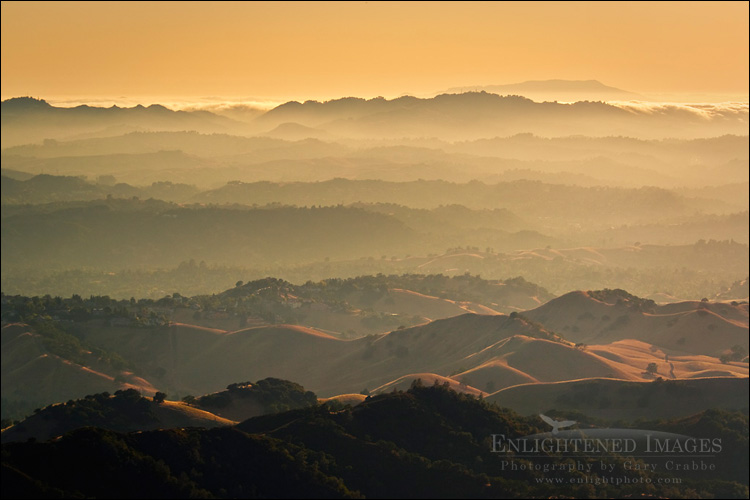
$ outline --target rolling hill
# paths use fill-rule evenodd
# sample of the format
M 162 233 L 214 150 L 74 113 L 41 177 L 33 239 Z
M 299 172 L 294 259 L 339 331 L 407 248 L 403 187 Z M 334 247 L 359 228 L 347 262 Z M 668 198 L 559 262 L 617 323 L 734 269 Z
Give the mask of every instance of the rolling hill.
M 718 357 L 737 345 L 748 352 L 748 304 L 733 304 L 695 301 L 689 301 L 660 305 L 646 299 L 641 299 L 621 290 L 604 290 L 596 292 L 571 292 L 525 313 L 530 318 L 563 335 L 575 343 L 607 343 L 627 339 L 635 339 L 667 349 L 667 354 L 704 354 Z
M 2 388 L 3 414 L 25 414 L 34 408 L 57 402 L 80 398 L 90 394 L 128 389 L 135 389 L 147 394 L 154 394 L 157 390 L 147 381 L 115 367 L 110 363 L 82 348 L 65 336 L 61 340 L 41 335 L 25 324 L 4 324 L 0 332 L 2 340 Z
M 96 316 L 70 323 L 73 337 L 53 329 L 41 335 L 22 325 L 7 325 L 3 331 L 3 401 L 21 405 L 29 393 L 24 382 L 32 379 L 39 389 L 33 393 L 47 404 L 67 399 L 70 380 L 87 389 L 83 394 L 133 386 L 150 393 L 160 390 L 178 397 L 216 393 L 205 401 L 222 401 L 222 410 L 200 403 L 200 407 L 236 421 L 264 407 L 232 390 L 217 393 L 236 381 L 266 379 L 298 380 L 325 399 L 342 394 L 381 392 L 408 386 L 416 379 L 444 381 L 464 392 L 488 395 L 512 386 L 600 378 L 642 382 L 658 379 L 747 378 L 747 304 L 680 302 L 660 306 L 618 290 L 573 292 L 525 313 L 462 314 L 348 340 L 343 336 L 300 325 L 270 324 L 223 329 L 169 321 L 165 315 L 179 302 L 188 311 L 201 312 L 199 299 L 215 305 L 212 314 L 228 315 L 222 301 L 242 310 L 271 296 L 300 301 L 329 287 L 324 282 L 297 287 L 283 281 L 270 279 L 256 283 L 240 284 L 221 295 L 188 300 L 180 296 L 136 304 L 124 301 L 142 315 L 129 318 L 123 307 L 107 298 L 101 305 L 119 314 L 108 319 Z M 359 295 L 373 305 L 385 299 L 418 298 L 417 307 L 435 307 L 436 314 L 459 304 L 405 290 L 388 291 L 375 277 L 347 282 L 331 282 L 329 293 L 334 303 L 339 293 Z M 444 287 L 459 284 L 444 277 L 401 277 L 402 282 Z M 493 286 L 474 279 L 473 287 Z M 119 359 L 117 370 L 106 359 Z M 53 354 L 44 350 L 44 345 L 54 346 Z
M 169 383 L 182 385 L 178 392 L 206 393 L 214 390 L 226 380 L 257 379 L 268 376 L 291 380 L 303 380 L 305 385 L 324 397 L 376 388 L 412 374 L 429 373 L 446 376 L 485 392 L 489 392 L 527 381 L 548 382 L 595 377 L 603 377 L 627 380 L 650 380 L 654 378 L 646 369 L 649 363 L 660 365 L 657 373 L 667 377 L 672 370 L 677 378 L 718 375 L 748 376 L 746 365 L 727 365 L 707 356 L 669 351 L 669 360 L 665 362 L 665 352 L 649 344 L 618 343 L 577 348 L 521 316 L 463 314 L 418 326 L 346 341 L 312 329 L 285 325 L 253 327 L 228 333 L 207 332 L 187 326 L 174 325 L 149 335 L 126 329 L 110 329 L 96 333 L 102 342 L 102 347 L 116 352 L 149 353 L 142 361 L 166 368 Z M 723 327 L 731 336 L 736 326 Z M 555 361 L 540 364 L 539 359 Z
M 521 320 L 502 315 L 491 316 L 465 314 L 457 317 L 434 321 L 425 325 L 393 331 L 388 334 L 372 335 L 353 340 L 342 340 L 313 329 L 289 325 L 258 326 L 230 332 L 225 332 L 179 324 L 153 329 L 142 329 L 122 327 L 91 327 L 85 340 L 109 351 L 120 353 L 124 358 L 137 362 L 144 372 L 163 374 L 151 380 L 169 393 L 182 394 L 204 394 L 216 391 L 237 380 L 254 380 L 268 377 L 303 381 L 304 385 L 323 397 L 359 392 L 366 388 L 372 389 L 414 372 L 451 373 L 467 363 L 472 367 L 493 357 L 504 341 L 516 335 L 555 339 L 553 335 Z M 570 348 L 573 355 L 581 354 Z

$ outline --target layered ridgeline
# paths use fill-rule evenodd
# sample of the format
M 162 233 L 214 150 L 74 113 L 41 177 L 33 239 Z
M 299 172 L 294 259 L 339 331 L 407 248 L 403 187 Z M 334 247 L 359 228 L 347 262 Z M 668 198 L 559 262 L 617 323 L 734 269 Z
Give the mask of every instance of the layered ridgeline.
M 610 135 L 628 135 L 639 137 L 717 136 L 727 133 L 747 133 L 748 105 L 722 106 L 693 106 L 662 105 L 655 110 L 643 105 L 620 106 L 583 100 L 568 104 L 553 102 L 538 103 L 517 95 L 502 96 L 482 91 L 443 94 L 427 99 L 406 96 L 390 100 L 379 98 L 369 100 L 349 97 L 325 102 L 288 102 L 255 117 L 241 121 L 204 111 L 173 111 L 159 105 L 148 106 L 99 108 L 84 105 L 73 108 L 54 107 L 43 100 L 25 97 L 6 100 L 2 104 L 2 140 L 5 145 L 90 135 L 111 135 L 133 130 L 195 130 L 206 132 L 256 133 L 273 131 L 278 127 L 292 122 L 296 133 L 304 126 L 317 135 L 332 135 L 348 138 L 369 138 L 434 137 L 461 140 L 529 132 L 550 136 L 565 134 L 601 136 L 602 130 L 615 131 Z
M 112 187 L 88 183 L 78 178 L 41 175 L 24 181 L 11 179 L 3 184 L 3 228 L 17 233 L 26 225 L 71 221 L 65 226 L 80 226 L 97 237 L 111 223 L 121 223 L 123 232 L 136 233 L 128 224 L 136 224 L 148 231 L 149 219 L 156 218 L 165 237 L 182 237 L 189 250 L 190 241 L 182 233 L 188 224 L 199 234 L 206 234 L 200 223 L 204 219 L 216 227 L 217 235 L 223 237 L 228 230 L 266 231 L 272 216 L 274 225 L 293 231 L 299 230 L 288 214 L 312 221 L 325 215 L 331 219 L 329 237 L 343 239 L 337 231 L 349 231 L 344 225 L 347 215 L 365 224 L 391 224 L 380 229 L 402 239 L 401 247 L 392 247 L 398 253 L 411 250 L 442 251 L 448 246 L 490 246 L 499 250 L 525 250 L 552 244 L 559 248 L 571 245 L 603 247 L 635 242 L 658 244 L 692 244 L 701 239 L 732 240 L 747 244 L 747 210 L 718 201 L 685 196 L 669 190 L 654 188 L 629 189 L 610 187 L 588 188 L 524 181 L 490 185 L 476 182 L 467 184 L 421 181 L 410 183 L 335 180 L 319 183 L 274 184 L 270 183 L 233 184 L 212 192 L 195 195 L 193 204 L 158 201 L 195 188 L 164 183 L 141 189 L 122 184 Z M 397 225 L 406 226 L 413 234 L 395 232 Z M 37 236 L 50 239 L 61 235 L 52 233 Z M 18 245 L 23 244 L 27 235 L 21 231 Z M 361 251 L 351 257 L 373 256 Z M 187 220 L 184 224 L 168 220 L 178 218 Z M 419 247 L 413 240 L 418 236 L 423 242 Z M 229 219 L 223 225 L 212 219 Z M 351 245 L 361 236 L 353 233 Z M 136 239 L 138 234 L 125 234 Z
M 710 136 L 725 133 L 745 133 L 747 129 L 747 106 L 739 105 L 733 108 L 718 108 L 707 122 L 696 109 L 691 113 L 684 108 L 665 106 L 658 115 L 637 106 L 625 108 L 599 102 L 584 101 L 567 104 L 552 102 L 537 103 L 520 96 L 502 96 L 485 92 L 469 92 L 460 94 L 443 94 L 430 99 L 422 99 L 406 96 L 391 100 L 376 98 L 370 100 L 347 98 L 322 103 L 314 101 L 286 103 L 258 117 L 255 121 L 270 127 L 292 122 L 346 137 L 363 138 L 435 137 L 456 140 L 468 140 L 480 137 L 500 136 L 529 131 L 548 136 L 556 136 L 560 134 L 601 136 L 603 130 L 609 130 L 610 134 L 640 137 Z
M 163 106 L 156 104 L 145 107 L 140 105 L 130 108 L 123 108 L 116 106 L 105 108 L 83 105 L 72 108 L 56 107 L 41 99 L 22 97 L 2 101 L 0 116 L 2 127 L 2 140 L 4 145 L 23 144 L 50 139 L 91 135 L 102 136 L 116 135 L 135 130 L 194 130 L 204 132 L 217 132 L 232 129 L 239 131 L 238 122 L 212 113 L 197 111 L 193 112 L 173 111 Z
M 57 108 L 37 99 L 17 99 L 3 102 L 2 291 L 30 295 L 100 295 L 159 298 L 171 293 L 216 293 L 238 281 L 277 276 L 295 282 L 368 274 L 439 273 L 458 275 L 468 272 L 495 279 L 521 275 L 558 295 L 573 289 L 625 288 L 639 295 L 695 299 L 716 297 L 747 276 L 748 159 L 747 106 L 667 106 L 646 108 L 598 103 L 536 103 L 523 98 L 468 92 L 427 99 L 344 99 L 327 102 L 289 103 L 267 112 L 226 117 L 162 108 Z M 597 130 L 584 137 L 575 123 L 580 119 Z M 592 89 L 595 82 L 574 82 L 573 88 Z M 373 132 L 376 123 L 383 123 L 383 136 Z
M 325 103 L 289 103 L 268 112 L 239 129 L 231 127 L 233 120 L 203 112 L 170 111 L 160 105 L 149 108 L 57 108 L 33 99 L 13 99 L 2 103 L 3 169 L 22 173 L 80 175 L 140 185 L 162 182 L 194 184 L 205 190 L 232 181 L 321 181 L 335 178 L 413 181 L 420 179 L 466 182 L 476 179 L 491 183 L 523 179 L 589 186 L 597 185 L 685 187 L 698 190 L 708 186 L 719 188 L 723 194 L 712 198 L 727 200 L 726 191 L 740 189 L 747 181 L 747 105 L 709 107 L 662 107 L 652 110 L 624 109 L 601 103 L 539 104 L 516 97 L 503 98 L 489 94 L 463 94 L 424 100 L 409 98 L 394 101 L 347 99 Z M 380 121 L 389 138 L 375 134 L 352 140 L 346 132 L 361 135 L 355 124 L 369 120 Z M 343 124 L 342 135 L 321 131 L 312 126 L 327 118 Z M 429 125 L 420 124 L 416 135 L 400 130 L 401 124 L 420 118 L 427 111 Z M 638 124 L 633 127 L 613 127 L 606 116 L 617 116 Z M 576 130 L 576 116 L 582 112 L 591 131 Z M 130 122 L 155 116 L 164 117 L 134 129 Z M 434 126 L 452 128 L 450 135 L 429 133 Z M 90 131 L 83 135 L 74 133 L 90 117 Z M 504 124 L 501 128 L 486 127 L 487 119 Z M 476 137 L 462 138 L 473 126 L 477 128 Z M 650 137 L 652 124 L 660 140 Z M 97 125 L 97 120 L 116 124 L 111 126 Z M 502 103 L 496 109 L 483 101 Z M 246 134 L 254 126 L 257 130 L 251 137 Z M 393 111 L 381 113 L 384 104 Z M 557 121 L 566 123 L 561 128 L 553 124 Z
M 339 141 L 310 138 L 292 140 L 265 136 L 250 137 L 192 132 L 135 132 L 119 136 L 25 144 L 3 148 L 2 169 L 29 174 L 85 175 L 93 179 L 102 176 L 102 181 L 146 185 L 156 182 L 189 183 L 204 189 L 212 189 L 231 181 L 256 182 L 322 181 L 337 178 L 392 181 L 441 180 L 464 183 L 475 179 L 490 183 L 525 179 L 586 186 L 599 185 L 685 187 L 698 189 L 708 187 L 722 188 L 729 184 L 747 182 L 748 139 L 747 130 L 737 134 L 694 139 L 647 140 L 628 137 L 539 136 L 526 133 L 458 142 L 429 139 L 396 139 L 385 141 Z
M 271 275 L 294 281 L 318 280 L 336 276 L 346 278 L 366 274 L 440 273 L 454 275 L 469 273 L 495 278 L 520 275 L 559 294 L 575 289 L 627 287 L 641 296 L 660 292 L 679 298 L 713 297 L 747 275 L 748 212 L 698 213 L 711 202 L 661 189 L 587 188 L 522 181 L 492 185 L 435 182 L 395 183 L 337 180 L 328 182 L 282 186 L 264 183 L 232 186 L 231 191 L 241 192 L 245 203 L 300 197 L 297 201 L 355 199 L 370 189 L 367 200 L 381 196 L 404 203 L 443 192 L 444 200 L 482 206 L 438 205 L 428 209 L 390 203 L 355 203 L 326 206 L 176 204 L 155 199 L 113 198 L 88 201 L 61 201 L 32 205 L 18 204 L 27 197 L 17 185 L 58 186 L 41 197 L 67 199 L 90 188 L 98 197 L 107 191 L 77 179 L 45 176 L 3 184 L 3 193 L 16 203 L 2 205 L 2 281 L 4 293 L 31 295 L 105 294 L 121 297 L 159 297 L 178 291 L 191 294 L 216 292 L 241 279 L 256 279 Z M 183 188 L 172 185 L 155 185 L 140 194 L 167 197 Z M 179 264 L 204 261 L 198 276 Z M 115 195 L 124 196 L 130 188 L 119 186 Z M 313 198 L 302 197 L 308 187 Z M 576 198 L 576 206 L 565 202 Z
M 519 384 L 529 386 L 595 378 L 645 383 L 661 378 L 671 381 L 707 379 L 699 392 L 711 387 L 715 397 L 692 401 L 691 406 L 744 408 L 734 378 L 748 378 L 748 303 L 680 302 L 661 306 L 619 290 L 570 293 L 523 313 L 502 314 L 476 302 L 447 300 L 403 289 L 379 288 L 388 281 L 384 278 L 324 282 L 295 287 L 277 279 L 238 285 L 219 296 L 187 298 L 177 294 L 159 301 L 113 301 L 107 297 L 70 299 L 3 297 L 3 321 L 27 320 L 31 324 L 7 323 L 3 328 L 3 409 L 22 413 L 34 407 L 96 392 L 136 388 L 149 394 L 162 390 L 176 399 L 218 391 L 237 380 L 257 380 L 270 377 L 297 381 L 323 398 L 355 393 L 385 392 L 410 385 L 413 380 L 446 382 L 459 391 L 486 396 Z M 364 336 L 356 331 L 324 331 L 309 324 L 348 327 L 357 315 L 356 301 L 374 308 L 359 321 L 387 327 L 391 310 L 422 312 L 422 324 Z M 404 278 L 400 282 L 449 287 L 454 279 Z M 477 295 L 484 285 L 497 294 L 519 283 L 492 284 L 475 281 Z M 454 315 L 457 307 L 482 311 Z M 674 405 L 676 414 L 684 414 L 685 407 Z M 449 318 L 428 320 L 443 314 Z M 301 324 L 276 323 L 293 320 Z
M 10 305 L 2 317 L 9 322 L 33 319 L 38 314 L 46 314 L 63 319 L 69 319 L 75 310 L 84 319 L 92 318 L 106 309 L 121 311 L 116 316 L 126 321 L 131 316 L 144 316 L 135 306 L 167 309 L 172 321 L 228 330 L 237 329 L 258 321 L 298 323 L 350 337 L 386 332 L 396 328 L 470 312 L 489 314 L 518 311 L 538 306 L 553 297 L 547 290 L 519 277 L 503 280 L 485 280 L 477 276 L 465 275 L 456 276 L 411 274 L 410 275 L 380 275 L 343 279 L 328 279 L 296 285 L 281 279 L 265 278 L 248 282 L 238 281 L 234 287 L 219 294 L 187 296 L 176 293 L 156 299 L 116 300 L 106 296 L 92 296 L 90 300 L 44 297 L 38 307 L 28 307 L 32 299 L 21 296 L 4 296 L 5 303 Z M 199 280 L 207 269 L 194 263 L 178 267 L 181 273 L 196 274 Z M 136 279 L 142 275 L 134 273 Z
M 3 497 L 108 496 L 113 491 L 128 497 L 237 497 L 260 496 L 307 498 L 419 498 L 423 497 L 532 498 L 560 494 L 572 496 L 628 497 L 642 494 L 642 483 L 649 483 L 652 495 L 671 498 L 742 498 L 748 495 L 747 414 L 711 410 L 682 419 L 620 423 L 620 427 L 630 427 L 683 434 L 698 439 L 721 440 L 721 453 L 710 459 L 715 470 L 665 470 L 661 457 L 659 467 L 633 467 L 633 461 L 608 452 L 584 457 L 545 452 L 532 460 L 506 453 L 493 453 L 492 434 L 512 439 L 549 431 L 539 416 L 525 417 L 442 387 L 416 384 L 410 390 L 372 397 L 353 408 L 333 409 L 328 406 L 316 406 L 247 420 L 236 426 L 214 429 L 173 429 L 125 434 L 94 428 L 79 429 L 53 441 L 3 444 L 2 489 Z M 604 422 L 569 414 L 578 421 L 576 427 L 584 430 L 607 426 Z M 610 472 L 628 479 L 627 484 L 610 482 Z M 585 476 L 574 467 L 579 462 L 589 473 Z M 601 463 L 613 465 L 602 473 Z M 565 418 L 565 413 L 554 413 L 555 418 Z
M 490 183 L 479 182 L 457 183 L 438 180 L 398 182 L 338 178 L 319 182 L 260 182 L 246 183 L 234 181 L 213 190 L 201 190 L 191 185 L 168 182 L 155 182 L 148 186 L 136 186 L 124 183 L 117 183 L 107 175 L 99 176 L 97 182 L 90 182 L 81 177 L 43 174 L 33 175 L 14 170 L 3 170 L 2 203 L 9 206 L 30 204 L 60 206 L 65 202 L 131 198 L 153 198 L 185 204 L 194 204 L 261 206 L 272 204 L 303 206 L 323 206 L 348 205 L 380 206 L 385 210 L 401 207 L 419 211 L 456 207 L 469 211 L 512 211 L 516 218 L 509 220 L 512 228 L 521 222 L 531 228 L 544 227 L 550 230 L 565 217 L 589 230 L 596 228 L 607 221 L 615 224 L 656 223 L 663 219 L 685 217 L 697 211 L 707 214 L 727 214 L 747 209 L 747 200 L 742 199 L 742 191 L 747 189 L 747 180 L 701 192 L 697 189 L 670 189 L 651 187 L 582 186 L 560 182 L 553 176 L 540 180 L 528 179 L 521 173 L 513 181 Z M 560 213 L 549 213 L 553 207 L 559 207 Z M 747 170 L 742 170 L 742 176 L 747 178 Z M 543 193 L 545 197 L 533 198 Z
M 2 288 L 8 295 L 67 296 L 78 293 L 88 296 L 107 295 L 117 298 L 138 297 L 157 300 L 181 291 L 186 295 L 208 294 L 223 290 L 241 280 L 259 280 L 269 276 L 280 276 L 291 282 L 324 281 L 334 274 L 346 280 L 367 275 L 440 274 L 454 278 L 501 277 L 489 281 L 505 281 L 507 276 L 522 276 L 555 294 L 564 294 L 572 288 L 581 289 L 617 288 L 623 281 L 633 293 L 660 302 L 676 302 L 693 299 L 730 300 L 747 300 L 747 246 L 729 241 L 700 241 L 687 245 L 630 245 L 617 248 L 586 247 L 557 249 L 548 248 L 503 252 L 475 247 L 455 247 L 439 253 L 423 256 L 386 256 L 323 261 L 288 266 L 276 265 L 245 267 L 198 262 L 193 259 L 154 269 L 102 269 L 82 268 L 65 270 L 9 266 L 2 274 Z M 497 306 L 502 313 L 525 309 L 535 304 L 511 300 Z

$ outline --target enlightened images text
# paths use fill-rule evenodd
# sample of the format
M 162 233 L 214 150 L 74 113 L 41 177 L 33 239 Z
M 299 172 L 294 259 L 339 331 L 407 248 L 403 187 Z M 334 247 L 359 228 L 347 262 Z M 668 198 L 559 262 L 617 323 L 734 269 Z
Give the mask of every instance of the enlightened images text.
M 540 438 L 529 437 L 525 438 L 509 439 L 503 434 L 492 434 L 492 453 L 499 453 L 509 452 L 534 454 L 539 453 L 633 453 L 637 451 L 645 453 L 669 453 L 712 454 L 722 452 L 721 438 L 710 438 L 666 439 L 653 437 L 649 434 L 645 434 L 645 441 L 640 443 L 633 438 L 552 438 L 548 437 Z

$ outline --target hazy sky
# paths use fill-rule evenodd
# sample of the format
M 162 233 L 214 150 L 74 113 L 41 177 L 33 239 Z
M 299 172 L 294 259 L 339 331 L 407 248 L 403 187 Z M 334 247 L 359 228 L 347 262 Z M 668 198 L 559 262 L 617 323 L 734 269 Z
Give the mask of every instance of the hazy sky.
M 454 86 L 504 84 L 543 79 L 597 79 L 608 85 L 643 93 L 697 93 L 748 94 L 748 2 L 261 2 L 2 2 L 2 98 L 27 95 L 45 98 L 68 96 L 240 96 L 281 99 L 425 95 Z

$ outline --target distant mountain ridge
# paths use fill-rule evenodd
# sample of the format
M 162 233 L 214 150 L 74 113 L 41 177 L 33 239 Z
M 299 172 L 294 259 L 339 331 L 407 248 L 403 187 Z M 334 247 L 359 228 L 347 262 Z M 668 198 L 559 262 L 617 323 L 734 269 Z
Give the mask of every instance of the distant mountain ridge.
M 571 80 L 554 79 L 550 80 L 535 80 L 512 84 L 476 86 L 466 86 L 450 88 L 439 93 L 454 93 L 479 92 L 483 91 L 500 95 L 517 94 L 535 100 L 552 100 L 569 101 L 592 100 L 651 100 L 644 96 L 633 92 L 605 85 L 597 80 Z
M 85 104 L 73 107 L 59 107 L 51 105 L 46 100 L 27 97 L 8 98 L 0 104 L 3 114 L 3 118 L 18 117 L 23 113 L 29 113 L 33 112 L 65 114 L 73 116 L 88 113 L 102 116 L 106 115 L 143 113 L 186 116 L 196 114 L 206 117 L 214 116 L 221 121 L 230 121 L 227 119 L 206 111 L 190 111 L 172 110 L 160 104 L 152 104 L 148 106 L 138 105 L 131 107 L 120 107 L 116 105 L 109 107 L 90 106 Z
M 716 108 L 706 121 L 706 114 L 677 107 L 666 107 L 657 113 L 637 107 L 626 108 L 601 102 L 643 100 L 642 96 L 603 85 L 595 81 L 579 83 L 564 82 L 559 84 L 530 83 L 517 87 L 492 87 L 491 91 L 507 94 L 499 95 L 485 90 L 442 94 L 429 98 L 405 96 L 389 100 L 382 97 L 367 99 L 348 97 L 321 102 L 310 100 L 304 102 L 290 101 L 274 108 L 249 121 L 241 122 L 206 111 L 173 111 L 160 105 L 100 108 L 83 105 L 73 108 L 51 107 L 46 101 L 26 97 L 10 99 L 2 103 L 2 140 L 5 147 L 50 139 L 63 140 L 95 134 L 110 134 L 113 126 L 132 130 L 195 131 L 206 133 L 267 134 L 294 137 L 384 138 L 393 139 L 429 137 L 452 141 L 461 141 L 529 133 L 550 137 L 577 135 L 651 138 L 686 137 L 692 138 L 747 133 L 747 108 Z M 545 90 L 551 84 L 553 91 Z
M 546 102 L 537 102 L 528 97 L 517 95 L 500 95 L 482 90 L 462 93 L 444 93 L 431 98 L 421 98 L 406 96 L 390 100 L 379 97 L 368 100 L 350 97 L 323 102 L 314 101 L 288 102 L 270 110 L 256 119 L 254 123 L 266 130 L 290 122 L 324 131 L 340 137 L 359 138 L 421 138 L 430 137 L 452 141 L 461 141 L 504 136 L 527 132 L 548 137 L 557 137 L 561 135 L 618 136 L 649 138 L 718 136 L 729 133 L 746 134 L 747 110 L 719 110 L 708 120 L 678 108 L 668 108 L 657 114 L 636 108 L 628 109 L 601 101 L 606 100 L 638 100 L 638 95 L 579 92 L 573 95 L 548 98 L 532 97 Z

